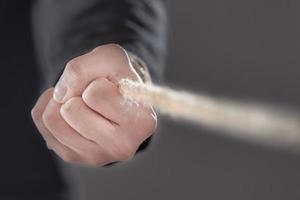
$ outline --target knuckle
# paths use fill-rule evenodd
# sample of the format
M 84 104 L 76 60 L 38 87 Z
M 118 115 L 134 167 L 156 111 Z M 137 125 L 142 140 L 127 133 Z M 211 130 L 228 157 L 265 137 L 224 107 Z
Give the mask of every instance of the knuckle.
M 31 111 L 31 115 L 34 120 L 37 120 L 40 116 L 40 112 L 35 106 Z
M 62 105 L 61 110 L 62 113 L 72 113 L 72 112 L 77 110 L 80 109 L 80 108 L 82 104 L 81 98 L 79 97 L 73 97 L 69 99 L 66 103 Z
M 48 126 L 54 124 L 56 120 L 56 118 L 55 114 L 52 109 L 50 111 L 49 109 L 45 111 L 42 115 L 42 119 L 46 126 L 47 124 Z
M 111 44 L 102 45 L 97 47 L 93 49 L 93 52 L 104 51 L 123 51 L 123 49 L 120 45 L 113 43 L 109 43 Z
M 117 44 L 112 43 L 107 45 L 106 44 L 106 48 L 108 51 L 112 51 L 124 54 L 124 50 L 121 46 Z
M 66 74 L 70 77 L 71 80 L 75 81 L 79 81 L 83 80 L 84 76 L 84 68 L 81 66 L 80 61 L 76 60 L 78 59 L 74 59 L 70 61 L 69 61 L 66 66 L 65 70 Z

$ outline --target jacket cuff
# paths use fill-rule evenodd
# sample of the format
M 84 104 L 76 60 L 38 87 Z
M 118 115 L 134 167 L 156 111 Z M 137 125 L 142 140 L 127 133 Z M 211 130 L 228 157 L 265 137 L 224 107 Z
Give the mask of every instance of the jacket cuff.
M 130 52 L 127 52 L 130 61 L 134 69 L 143 81 L 145 83 L 152 83 L 151 77 L 148 69 L 144 61 L 134 54 Z

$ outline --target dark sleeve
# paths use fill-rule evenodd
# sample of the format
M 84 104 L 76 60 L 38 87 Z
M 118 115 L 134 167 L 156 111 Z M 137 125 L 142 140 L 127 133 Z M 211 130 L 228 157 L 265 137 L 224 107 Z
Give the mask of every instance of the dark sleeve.
M 65 66 L 66 62 L 75 57 L 85 53 L 100 45 L 110 43 L 116 43 L 140 57 L 147 65 L 154 81 L 159 81 L 162 79 L 163 67 L 166 50 L 166 43 L 167 21 L 164 0 L 34 0 L 32 7 L 32 12 L 33 36 L 41 74 L 43 77 L 47 86 L 53 85 Z

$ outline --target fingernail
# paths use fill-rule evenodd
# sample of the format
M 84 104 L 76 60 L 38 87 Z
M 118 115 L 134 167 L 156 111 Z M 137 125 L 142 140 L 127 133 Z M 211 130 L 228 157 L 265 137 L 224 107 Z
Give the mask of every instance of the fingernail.
M 54 92 L 53 96 L 54 100 L 55 100 L 60 103 L 62 102 L 66 94 L 67 90 L 66 86 L 61 82 L 63 81 L 59 81 L 56 86 Z

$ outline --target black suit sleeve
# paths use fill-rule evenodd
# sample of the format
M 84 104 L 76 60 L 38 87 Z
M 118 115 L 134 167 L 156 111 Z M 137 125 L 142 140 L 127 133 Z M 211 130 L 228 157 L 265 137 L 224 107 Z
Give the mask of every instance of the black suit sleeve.
M 34 0 L 32 6 L 32 19 L 33 35 L 41 74 L 45 81 L 47 87 L 54 84 L 62 71 L 67 61 L 77 56 L 87 52 L 99 45 L 110 43 L 116 43 L 121 45 L 126 49 L 138 55 L 147 65 L 154 81 L 160 81 L 162 77 L 164 60 L 166 49 L 166 39 L 167 21 L 164 0 Z

